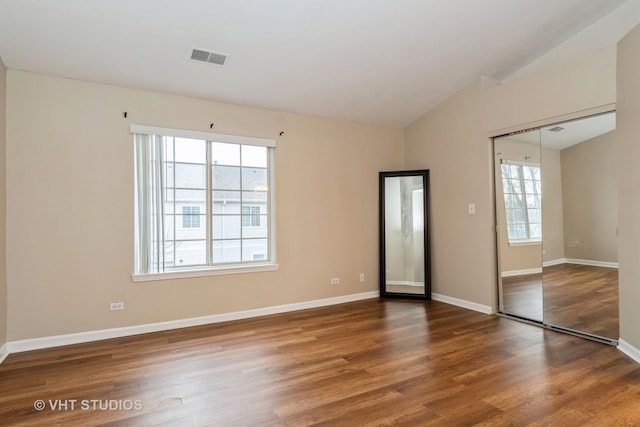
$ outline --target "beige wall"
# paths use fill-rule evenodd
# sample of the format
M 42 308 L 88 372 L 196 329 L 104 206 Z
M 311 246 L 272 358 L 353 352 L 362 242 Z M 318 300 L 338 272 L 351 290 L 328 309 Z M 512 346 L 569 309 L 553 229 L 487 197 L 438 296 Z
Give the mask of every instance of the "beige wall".
M 492 174 L 490 141 L 482 124 L 483 119 L 484 99 L 481 82 L 479 78 L 405 129 L 405 165 L 407 169 L 430 169 L 430 229 L 432 292 L 489 306 L 494 303 L 496 274 L 495 259 L 495 232 L 493 223 Z M 476 203 L 476 215 L 467 214 L 467 207 L 470 202 Z
M 403 162 L 402 130 L 238 106 L 190 98 L 57 78 L 8 70 L 7 159 L 8 189 L 7 200 L 8 288 L 11 301 L 8 317 L 9 341 L 217 314 L 378 290 L 378 171 L 400 169 Z M 279 271 L 135 283 L 130 280 L 133 267 L 133 149 L 129 123 L 208 131 L 210 122 L 215 122 L 214 132 L 273 138 L 277 139 L 276 164 L 277 255 L 280 266 Z M 125 311 L 109 313 L 109 302 L 124 301 Z M 330 277 L 341 277 L 341 285 L 330 285 Z M 359 283 L 359 272 L 366 273 L 366 283 Z
M 6 269 L 6 165 L 6 142 L 5 138 L 6 132 L 6 73 L 7 71 L 0 57 L 0 348 L 7 342 L 7 292 Z
M 617 263 L 617 221 L 617 155 L 614 131 L 608 133 L 565 149 L 560 152 L 561 157 L 564 230 L 565 257 L 571 259 Z
M 640 168 L 638 164 L 640 156 L 640 79 L 640 27 L 639 25 L 618 44 L 618 63 L 617 68 L 618 78 L 617 109 L 618 183 L 619 204 L 618 205 L 619 245 L 618 249 L 619 263 L 620 327 L 621 338 L 636 348 L 640 349 L 640 283 L 640 264 L 638 260 L 640 252 L 640 194 L 638 189 L 640 181 Z
M 505 132 L 493 132 L 507 128 L 527 128 L 526 123 L 549 124 L 564 120 L 566 115 L 573 114 L 579 116 L 582 111 L 616 102 L 616 45 L 565 63 L 559 66 L 542 70 L 536 73 L 489 88 L 486 92 L 485 110 L 482 117 L 484 126 L 494 135 Z
M 491 156 L 491 136 L 500 134 L 500 130 L 511 128 L 527 128 L 526 124 L 537 122 L 550 123 L 562 116 L 613 103 L 616 99 L 616 47 L 608 48 L 553 68 L 496 86 L 485 88 L 482 79 L 477 79 L 405 129 L 405 161 L 408 168 L 431 168 L 432 248 L 433 288 L 434 292 L 496 307 L 496 273 Z M 467 215 L 467 203 L 474 201 L 478 209 L 476 215 Z
M 561 183 L 561 168 L 560 151 L 549 148 L 542 148 L 542 181 L 543 203 L 542 201 L 543 242 L 542 255 L 543 263 L 552 263 L 557 260 L 565 258 L 564 247 L 564 235 L 562 202 L 563 198 L 563 189 Z

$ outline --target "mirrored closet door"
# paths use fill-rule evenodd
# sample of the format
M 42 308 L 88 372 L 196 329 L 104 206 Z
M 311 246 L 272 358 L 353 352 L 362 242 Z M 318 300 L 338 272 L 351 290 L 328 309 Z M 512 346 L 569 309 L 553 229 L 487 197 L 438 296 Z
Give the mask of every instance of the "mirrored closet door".
M 536 129 L 494 139 L 496 198 L 496 212 L 498 227 L 498 247 L 500 274 L 500 310 L 512 315 L 540 322 L 543 322 L 542 251 L 542 242 L 541 159 L 540 130 Z
M 612 343 L 618 338 L 617 189 L 615 134 L 615 113 L 611 112 L 494 138 L 496 215 L 499 269 L 499 311 L 504 314 L 536 322 L 549 327 Z

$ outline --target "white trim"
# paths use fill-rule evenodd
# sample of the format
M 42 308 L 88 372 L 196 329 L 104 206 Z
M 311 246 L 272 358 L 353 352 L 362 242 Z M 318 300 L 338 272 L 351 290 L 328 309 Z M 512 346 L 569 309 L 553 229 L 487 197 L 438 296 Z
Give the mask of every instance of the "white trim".
M 8 343 L 4 343 L 0 348 L 0 363 L 2 363 L 10 353 L 9 352 L 8 347 Z
M 268 232 L 268 239 L 270 246 L 269 250 L 271 263 L 277 266 L 277 248 L 276 241 L 277 243 L 276 222 L 276 176 L 275 172 L 276 168 L 276 162 L 274 150 L 267 150 L 269 169 L 268 167 L 269 175 L 268 180 L 269 190 L 268 194 L 269 194 L 268 212 L 267 213 L 269 217 Z
M 484 305 L 473 302 L 452 297 L 435 293 L 432 293 L 432 298 L 433 300 L 453 305 L 486 314 L 493 314 L 493 309 L 489 306 Z
M 272 147 L 276 147 L 276 140 L 271 139 L 245 136 L 214 133 L 181 129 L 177 129 L 135 124 L 130 124 L 130 133 L 136 134 L 155 135 L 176 137 L 194 139 L 198 139 L 210 141 L 259 146 Z
M 329 298 L 255 309 L 191 318 L 162 322 L 93 331 L 13 341 L 6 344 L 8 353 L 14 353 L 74 344 L 121 337 L 188 327 L 250 318 L 326 306 L 379 297 L 378 291 L 372 291 Z
M 543 262 L 543 267 L 546 267 L 558 265 L 567 263 L 567 260 L 564 258 L 558 258 L 560 259 L 556 259 Z
M 601 267 L 614 268 L 618 268 L 618 263 L 614 262 L 608 262 L 591 260 L 575 259 L 565 259 L 565 263 L 574 264 L 592 266 Z
M 531 269 L 514 270 L 508 271 L 504 271 L 501 273 L 501 277 L 509 277 L 526 275 L 533 274 L 537 274 L 542 273 L 542 268 L 529 268 Z
M 621 338 L 618 340 L 618 344 L 617 348 L 635 361 L 635 362 L 640 363 L 640 350 Z
M 593 266 L 611 268 L 618 268 L 618 263 L 610 262 L 588 260 L 560 258 L 543 262 L 543 267 L 553 266 L 563 264 L 572 264 Z M 531 268 L 533 269 L 514 270 L 501 272 L 501 277 L 510 277 L 531 274 L 543 273 L 541 268 Z
M 509 247 L 530 246 L 538 246 L 542 245 L 542 240 L 540 239 L 520 239 L 518 240 L 510 240 L 508 243 Z
M 193 269 L 181 271 L 174 270 L 161 273 L 143 274 L 132 274 L 131 277 L 134 282 L 152 281 L 196 277 L 245 273 L 252 273 L 278 270 L 279 264 L 271 264 L 248 265 L 221 267 L 210 267 L 199 269 Z
M 386 281 L 387 285 L 400 285 L 407 286 L 422 287 L 424 286 L 424 282 L 420 282 L 402 281 Z

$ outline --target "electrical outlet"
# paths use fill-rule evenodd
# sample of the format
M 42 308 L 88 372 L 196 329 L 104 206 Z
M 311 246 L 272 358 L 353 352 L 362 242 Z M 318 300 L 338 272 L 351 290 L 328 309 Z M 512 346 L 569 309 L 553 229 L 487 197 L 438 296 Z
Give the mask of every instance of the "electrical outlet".
M 366 273 L 362 272 L 359 277 L 360 282 L 365 282 L 365 274 Z
M 340 282 L 340 278 L 338 277 L 334 277 L 332 278 L 331 279 L 331 284 L 339 284 Z
M 115 311 L 124 310 L 124 302 L 113 302 L 115 303 L 110 303 L 110 311 Z

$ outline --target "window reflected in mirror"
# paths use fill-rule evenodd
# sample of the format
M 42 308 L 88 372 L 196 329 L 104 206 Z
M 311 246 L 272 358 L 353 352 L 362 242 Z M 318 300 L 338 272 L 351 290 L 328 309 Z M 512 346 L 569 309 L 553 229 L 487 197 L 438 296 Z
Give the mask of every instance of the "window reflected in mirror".
M 510 245 L 524 242 L 541 241 L 542 236 L 541 219 L 541 176 L 539 164 L 531 164 L 515 162 L 506 160 L 501 164 L 505 209 L 507 234 Z

